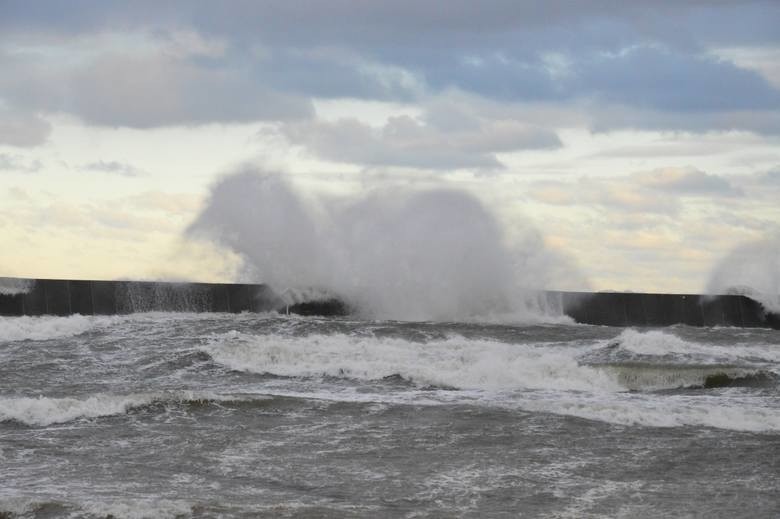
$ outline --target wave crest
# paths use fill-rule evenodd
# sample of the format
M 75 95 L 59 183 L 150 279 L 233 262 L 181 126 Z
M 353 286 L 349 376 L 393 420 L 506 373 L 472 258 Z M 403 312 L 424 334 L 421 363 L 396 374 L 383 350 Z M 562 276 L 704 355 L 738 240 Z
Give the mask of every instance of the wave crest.
M 123 395 L 100 394 L 81 399 L 68 397 L 58 398 L 40 396 L 36 398 L 25 397 L 15 398 L 0 398 L 0 421 L 14 421 L 32 426 L 45 426 L 62 423 L 84 418 L 95 418 L 125 414 L 132 410 L 155 404 L 184 403 L 197 404 L 201 403 L 235 401 L 246 397 L 230 397 L 201 392 L 181 391 Z
M 394 338 L 359 337 L 341 334 L 294 337 L 279 335 L 248 335 L 233 331 L 216 337 L 208 351 L 215 361 L 233 370 L 290 377 L 320 377 L 325 376 L 370 381 L 399 376 L 417 385 L 469 389 L 505 390 L 554 388 L 563 390 L 612 391 L 622 390 L 609 376 L 594 368 L 580 364 L 571 350 L 543 345 L 513 344 L 481 339 L 468 339 L 458 336 L 421 343 Z
M 119 317 L 115 316 L 85 316 L 78 314 L 65 317 L 55 316 L 36 316 L 0 317 L 0 341 L 47 340 L 75 336 L 86 332 L 100 326 L 107 326 L 116 322 Z

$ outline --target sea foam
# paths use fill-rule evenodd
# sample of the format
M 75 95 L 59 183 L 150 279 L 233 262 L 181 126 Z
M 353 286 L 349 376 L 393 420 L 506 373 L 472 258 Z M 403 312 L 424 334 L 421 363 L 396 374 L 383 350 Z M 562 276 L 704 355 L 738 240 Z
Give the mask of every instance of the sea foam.
M 769 344 L 753 344 L 749 345 L 733 344 L 727 346 L 700 343 L 683 339 L 669 332 L 658 330 L 652 330 L 643 332 L 633 329 L 626 329 L 616 338 L 609 342 L 617 345 L 621 350 L 628 351 L 638 354 L 655 356 L 676 355 L 680 356 L 693 355 L 712 359 L 719 362 L 728 361 L 736 362 L 745 360 L 771 362 L 780 362 L 780 346 Z
M 33 426 L 44 426 L 68 422 L 83 418 L 96 418 L 124 414 L 131 410 L 157 403 L 169 403 L 237 400 L 245 397 L 222 396 L 207 392 L 177 391 L 122 395 L 98 394 L 83 398 L 64 397 L 60 398 L 40 396 L 36 397 L 0 398 L 0 421 L 14 421 Z
M 47 340 L 75 336 L 93 329 L 99 326 L 108 326 L 117 320 L 117 316 L 85 316 L 76 314 L 67 317 L 49 316 L 0 317 L 0 341 L 41 340 Z
M 214 337 L 208 351 L 215 361 L 237 371 L 292 377 L 319 377 L 326 376 L 369 381 L 396 375 L 421 386 L 442 386 L 463 389 L 507 390 L 552 388 L 564 390 L 617 391 L 622 389 L 608 374 L 578 362 L 575 350 L 544 345 L 512 344 L 482 339 L 468 339 L 460 336 L 420 343 L 394 338 L 360 337 L 342 334 L 295 337 L 280 335 L 251 335 L 234 331 Z
M 657 390 L 704 386 L 710 376 L 722 376 L 734 378 L 755 376 L 763 372 L 747 367 L 705 365 L 699 366 L 664 364 L 589 365 L 580 359 L 604 347 L 604 342 L 577 347 L 542 344 L 515 344 L 456 336 L 424 342 L 340 334 L 297 337 L 277 335 L 253 335 L 235 331 L 213 336 L 207 349 L 213 360 L 233 370 L 286 377 L 329 377 L 373 382 L 394 375 L 414 383 L 407 404 L 433 405 L 459 402 L 506 407 L 578 417 L 618 424 L 660 427 L 699 426 L 759 432 L 780 430 L 780 410 L 759 398 L 740 398 L 739 388 L 718 390 L 718 394 L 658 394 Z M 620 336 L 644 353 L 663 354 L 670 351 L 686 350 L 688 342 L 671 335 L 628 331 Z M 355 401 L 402 402 L 396 394 L 355 394 L 348 391 L 323 389 L 307 395 L 313 398 Z M 426 394 L 418 389 L 434 386 L 461 390 Z M 288 395 L 306 398 L 305 392 Z M 737 391 L 725 398 L 722 391 Z

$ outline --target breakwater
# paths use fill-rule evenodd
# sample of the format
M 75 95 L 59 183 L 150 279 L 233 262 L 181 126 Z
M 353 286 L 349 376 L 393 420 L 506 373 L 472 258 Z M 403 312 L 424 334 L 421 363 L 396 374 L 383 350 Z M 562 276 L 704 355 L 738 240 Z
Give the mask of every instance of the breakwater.
M 258 312 L 275 311 L 309 315 L 346 315 L 350 309 L 337 298 L 326 294 L 301 291 L 288 291 L 278 294 L 265 284 L 182 283 L 138 281 L 107 281 L 3 278 L 0 282 L 0 315 L 14 316 L 29 315 L 81 315 L 121 314 L 150 311 L 213 312 Z M 768 327 L 780 329 L 780 315 L 767 312 L 760 303 L 742 295 L 720 295 L 625 293 L 598 293 L 547 291 L 539 294 L 542 307 L 566 314 L 579 323 L 614 326 L 668 326 L 676 324 L 695 326 Z
M 5 282 L 0 284 L 0 315 L 105 315 L 155 311 L 199 312 L 262 312 L 273 311 L 288 312 L 303 315 L 338 315 L 347 313 L 345 306 L 340 300 L 327 296 L 314 296 L 297 292 L 278 294 L 266 285 L 247 284 L 189 283 L 134 281 L 114 281 L 5 278 Z
M 682 324 L 699 327 L 706 326 L 763 327 L 780 329 L 780 315 L 769 312 L 758 302 L 743 295 L 654 294 L 650 293 L 623 293 L 547 292 L 546 297 L 559 306 L 564 313 L 580 323 L 613 326 L 642 326 L 655 327 Z

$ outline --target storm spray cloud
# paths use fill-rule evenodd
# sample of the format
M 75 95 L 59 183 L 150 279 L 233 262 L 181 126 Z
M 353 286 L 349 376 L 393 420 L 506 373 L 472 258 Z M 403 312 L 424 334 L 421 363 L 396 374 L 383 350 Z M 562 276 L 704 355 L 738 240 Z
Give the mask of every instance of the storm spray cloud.
M 765 239 L 743 244 L 735 248 L 718 263 L 711 274 L 705 291 L 711 294 L 738 293 L 746 295 L 760 302 L 769 310 L 775 312 L 780 312 L 780 234 Z
M 188 236 L 209 239 L 242 255 L 245 261 L 245 278 L 271 285 L 278 293 L 290 289 L 320 289 L 340 296 L 366 317 L 410 320 L 503 319 L 526 320 L 539 311 L 537 290 L 550 283 L 561 263 L 544 245 L 540 235 L 530 227 L 519 244 L 510 247 L 497 220 L 479 200 L 466 192 L 450 189 L 430 189 L 423 191 L 403 189 L 380 190 L 356 199 L 328 199 L 302 196 L 282 175 L 246 170 L 225 177 L 213 187 L 207 206 L 188 229 Z

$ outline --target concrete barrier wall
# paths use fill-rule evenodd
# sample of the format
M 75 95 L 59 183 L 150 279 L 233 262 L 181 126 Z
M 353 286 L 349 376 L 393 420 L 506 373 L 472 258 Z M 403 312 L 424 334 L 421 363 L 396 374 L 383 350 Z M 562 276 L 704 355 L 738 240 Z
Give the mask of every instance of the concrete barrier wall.
M 285 311 L 301 314 L 328 314 L 347 313 L 342 302 L 332 299 L 326 299 L 293 304 L 289 305 L 266 285 L 240 284 L 181 283 L 130 281 L 106 281 L 37 279 L 30 282 L 28 291 L 14 294 L 0 293 L 0 315 L 20 316 L 25 315 L 99 315 L 122 314 L 150 311 L 207 312 L 246 312 Z
M 13 279 L 11 285 L 29 287 L 24 293 L 4 293 L 0 284 L 0 315 L 19 316 L 23 315 L 120 314 L 149 311 L 214 312 L 244 312 L 285 311 L 307 315 L 343 315 L 349 312 L 344 303 L 334 298 L 328 298 L 289 305 L 266 285 L 240 284 L 181 283 L 127 281 L 55 280 L 27 280 Z M 549 291 L 540 294 L 540 303 L 550 310 L 564 313 L 580 323 L 613 326 L 667 326 L 677 324 L 705 326 L 770 327 L 780 329 L 780 316 L 766 312 L 760 304 L 744 296 L 717 296 L 629 293 L 594 293 Z
M 735 295 L 714 296 L 687 294 L 604 293 L 589 293 L 557 292 L 564 313 L 581 323 L 614 326 L 645 326 L 652 327 L 682 324 L 693 326 L 709 326 L 762 327 L 780 328 L 780 316 L 765 311 L 761 304 L 745 296 Z

